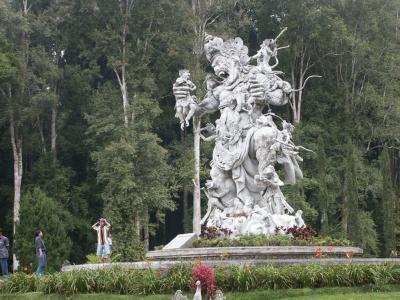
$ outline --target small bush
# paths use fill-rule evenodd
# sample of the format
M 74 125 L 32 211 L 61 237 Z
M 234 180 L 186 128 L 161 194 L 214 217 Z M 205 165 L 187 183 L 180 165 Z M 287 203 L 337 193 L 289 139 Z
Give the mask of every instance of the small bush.
M 216 289 L 216 284 L 215 273 L 214 268 L 198 263 L 196 267 L 192 270 L 192 286 L 191 284 L 193 291 L 196 287 L 196 282 L 200 280 L 202 293 L 204 295 L 212 295 L 215 293 Z
M 317 234 L 311 226 L 304 226 L 302 227 L 295 226 L 285 229 L 282 228 L 283 231 L 284 229 L 285 234 L 290 236 L 297 240 L 303 240 L 312 241 L 315 237 L 319 236 Z
M 201 232 L 200 237 L 207 240 L 219 238 L 229 236 L 230 233 L 231 235 L 231 231 L 228 229 L 219 227 L 202 225 L 201 228 Z

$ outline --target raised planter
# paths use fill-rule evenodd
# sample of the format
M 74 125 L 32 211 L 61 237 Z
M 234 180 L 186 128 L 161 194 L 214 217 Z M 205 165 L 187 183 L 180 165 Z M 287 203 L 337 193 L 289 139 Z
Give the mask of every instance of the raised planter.
M 238 259 L 242 260 L 246 259 L 250 260 L 271 259 L 284 259 L 303 258 L 326 257 L 337 257 L 341 258 L 346 257 L 354 257 L 361 256 L 364 251 L 360 248 L 354 247 L 310 246 L 255 246 L 251 247 L 221 247 L 199 248 L 184 248 L 171 250 L 167 249 L 153 251 L 149 251 L 146 256 L 147 259 L 152 260 L 184 261 L 188 260 L 192 261 L 196 259 L 205 260 L 209 260 L 222 259 L 227 260 Z

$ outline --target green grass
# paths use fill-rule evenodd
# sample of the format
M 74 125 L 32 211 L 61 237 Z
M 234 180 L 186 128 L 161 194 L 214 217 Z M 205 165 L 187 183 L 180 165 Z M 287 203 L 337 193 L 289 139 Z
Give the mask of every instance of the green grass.
M 273 290 L 259 290 L 243 293 L 227 293 L 227 300 L 288 300 L 346 300 L 393 300 L 400 299 L 400 286 L 387 286 L 379 287 L 371 286 L 367 288 L 339 288 L 303 289 Z M 170 300 L 172 295 L 158 295 L 142 297 L 127 295 L 95 294 L 81 294 L 73 296 L 51 295 L 45 295 L 41 293 L 26 293 L 24 294 L 0 295 L 0 300 L 65 300 L 69 299 L 78 300 L 145 300 Z M 189 299 L 193 298 L 189 295 Z

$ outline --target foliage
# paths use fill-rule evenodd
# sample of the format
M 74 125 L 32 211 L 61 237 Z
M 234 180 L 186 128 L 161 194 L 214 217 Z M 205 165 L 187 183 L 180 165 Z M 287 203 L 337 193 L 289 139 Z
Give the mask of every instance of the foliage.
M 195 265 L 192 271 L 192 282 L 191 286 L 194 291 L 196 288 L 196 282 L 200 280 L 201 286 L 202 294 L 207 295 L 213 295 L 215 292 L 217 287 L 216 285 L 215 272 L 213 267 L 207 266 L 200 262 Z
M 278 267 L 268 266 L 242 266 L 217 268 L 215 272 L 216 278 L 216 285 L 224 291 L 243 292 L 258 289 L 272 290 L 279 289 L 313 288 L 328 287 L 352 287 L 370 285 L 400 284 L 400 273 L 399 266 L 393 265 L 369 265 L 347 264 L 345 265 L 305 265 Z M 158 294 L 172 294 L 178 289 L 189 291 L 192 277 L 190 267 L 178 266 L 166 271 L 148 270 L 107 269 L 101 270 L 83 270 L 52 274 L 39 277 L 20 273 L 10 276 L 9 280 L 0 287 L 2 293 L 35 292 L 66 294 L 89 293 L 110 293 L 139 295 Z
M 257 246 L 313 246 L 311 245 L 320 246 L 351 246 L 351 242 L 347 240 L 336 239 L 329 237 L 314 237 L 311 239 L 301 239 L 286 235 L 244 235 L 236 238 L 226 238 L 204 239 L 206 238 L 199 239 L 193 242 L 193 247 L 197 248 L 204 247 L 234 247 Z
M 50 155 L 45 155 L 34 164 L 27 176 L 29 183 L 26 188 L 31 188 L 38 187 L 58 203 L 58 204 L 68 215 L 68 223 L 67 230 L 68 236 L 73 245 L 68 259 L 75 262 L 83 262 L 86 252 L 92 250 L 95 238 L 86 222 L 90 214 L 86 198 L 88 193 L 87 186 L 81 185 L 75 183 L 76 175 L 71 169 L 62 165 Z
M 36 230 L 41 230 L 43 233 L 48 256 L 47 271 L 52 271 L 59 270 L 64 261 L 68 258 L 71 247 L 71 241 L 67 234 L 70 221 L 70 215 L 53 199 L 47 196 L 40 188 L 35 188 L 26 192 L 23 197 L 21 208 L 21 222 L 17 228 L 16 241 L 14 245 L 14 249 L 20 259 L 21 267 L 33 271 L 36 267 L 37 263 L 35 253 L 35 238 L 34 234 Z
M 231 233 L 229 229 L 212 226 L 210 227 L 211 226 L 202 225 L 201 228 L 201 233 L 200 238 L 208 240 L 210 240 L 226 236 L 230 234 Z
M 91 264 L 93 264 L 98 263 L 102 261 L 100 257 L 95 253 L 91 253 L 86 256 L 86 263 Z M 120 254 L 112 252 L 110 258 L 112 263 L 113 262 L 118 262 L 122 259 L 120 259 Z
M 315 236 L 316 238 L 317 234 L 311 226 L 303 226 L 301 227 L 295 226 L 287 228 L 284 231 L 286 235 L 290 235 L 291 236 L 295 239 L 304 240 L 312 240 Z M 276 229 L 279 230 L 279 228 Z

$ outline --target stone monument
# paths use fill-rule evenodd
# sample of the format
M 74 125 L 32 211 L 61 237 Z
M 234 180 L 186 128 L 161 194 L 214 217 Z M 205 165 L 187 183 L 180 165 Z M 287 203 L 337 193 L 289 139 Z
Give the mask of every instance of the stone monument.
M 279 76 L 283 73 L 275 69 L 278 65 L 278 51 L 277 38 L 265 40 L 256 55 L 249 57 L 248 49 L 240 38 L 226 40 L 210 35 L 206 35 L 204 48 L 206 56 L 215 72 L 206 76 L 207 93 L 200 103 L 192 94 L 197 87 L 190 80 L 189 70 L 182 70 L 173 87 L 176 103 L 176 116 L 180 119 L 181 129 L 188 125 L 191 117 L 219 111 L 219 117 L 214 124 L 208 124 L 200 130 L 202 140 L 215 143 L 212 160 L 210 178 L 203 189 L 208 198 L 208 209 L 201 221 L 202 225 L 221 227 L 232 236 L 247 234 L 274 234 L 277 228 L 283 229 L 294 226 L 305 226 L 301 210 L 296 211 L 287 201 L 281 190 L 283 184 L 295 184 L 297 180 L 303 177 L 299 164 L 302 160 L 299 154 L 300 150 L 311 151 L 303 147 L 295 145 L 291 139 L 295 127 L 272 112 L 271 106 L 282 106 L 287 104 L 293 90 L 290 84 Z M 281 179 L 276 171 L 282 167 L 286 177 Z M 255 58 L 257 64 L 251 64 Z

